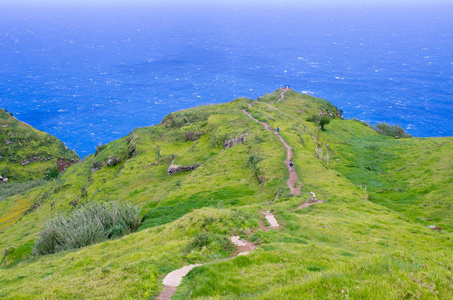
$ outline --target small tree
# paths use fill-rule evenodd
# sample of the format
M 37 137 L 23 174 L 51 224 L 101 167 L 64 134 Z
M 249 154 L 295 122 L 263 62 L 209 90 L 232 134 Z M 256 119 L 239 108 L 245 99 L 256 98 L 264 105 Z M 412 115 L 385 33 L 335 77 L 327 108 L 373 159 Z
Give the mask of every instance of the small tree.
M 324 116 L 320 118 L 319 123 L 321 130 L 324 130 L 324 126 L 328 124 L 330 124 L 330 118 L 329 118 L 325 116 Z

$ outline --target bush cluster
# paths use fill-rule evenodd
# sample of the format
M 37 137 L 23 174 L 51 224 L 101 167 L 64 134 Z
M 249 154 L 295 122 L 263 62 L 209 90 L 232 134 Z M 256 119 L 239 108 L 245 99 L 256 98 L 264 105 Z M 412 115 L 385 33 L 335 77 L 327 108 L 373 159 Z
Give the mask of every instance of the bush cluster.
M 70 249 L 80 248 L 92 244 L 108 239 L 120 237 L 136 230 L 140 224 L 140 211 L 137 207 L 130 205 L 124 205 L 113 202 L 111 203 L 95 203 L 89 204 L 84 207 L 76 209 L 68 216 L 62 215 L 58 215 L 48 221 L 36 241 L 32 254 L 35 255 L 43 255 L 50 254 Z
M 232 252 L 235 248 L 235 246 L 230 240 L 227 236 L 213 233 L 209 232 L 210 233 L 202 233 L 195 236 L 191 242 L 185 247 L 184 252 L 189 253 L 194 250 L 200 250 L 205 247 L 213 248 L 211 249 L 215 252 L 223 251 L 227 253 Z
M 377 123 L 377 125 L 372 127 L 377 133 L 384 135 L 391 136 L 397 138 L 411 138 L 412 136 L 408 133 L 401 127 L 397 125 L 390 125 L 384 122 L 382 123 Z
M 198 122 L 207 120 L 209 116 L 209 114 L 200 111 L 198 112 L 175 112 L 170 114 L 165 117 L 161 123 L 167 127 L 175 128 L 179 128 L 185 126 Z
M 328 124 L 330 124 L 330 118 L 327 116 L 319 116 L 315 114 L 313 114 L 313 115 L 307 118 L 306 117 L 306 121 L 310 122 L 317 123 L 320 128 L 320 129 L 324 131 L 324 126 Z

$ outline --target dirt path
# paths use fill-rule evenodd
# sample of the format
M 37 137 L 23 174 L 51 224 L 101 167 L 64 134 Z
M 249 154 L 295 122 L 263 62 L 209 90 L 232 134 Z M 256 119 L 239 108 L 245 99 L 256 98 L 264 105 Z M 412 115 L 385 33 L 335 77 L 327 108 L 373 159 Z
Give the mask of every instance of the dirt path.
M 287 91 L 292 90 L 289 88 L 281 88 L 280 98 L 276 101 L 277 103 L 281 101 L 282 99 L 283 101 L 284 96 Z M 276 102 L 271 102 L 271 104 L 273 104 Z
M 280 93 L 280 97 L 277 101 L 277 103 L 281 101 L 282 100 L 283 100 L 285 93 L 291 89 L 289 88 L 283 88 L 282 92 Z
M 240 237 L 238 236 L 234 236 L 230 238 L 230 241 L 238 247 L 238 249 L 233 255 L 230 259 L 234 258 L 236 256 L 247 255 L 252 251 L 258 247 L 253 243 L 246 240 L 240 240 Z
M 173 271 L 168 274 L 163 280 L 164 288 L 156 300 L 170 300 L 176 291 L 176 289 L 180 284 L 184 276 L 185 276 L 194 268 L 202 264 L 192 264 Z M 258 247 L 254 243 L 246 240 L 241 240 L 239 236 L 231 236 L 230 241 L 238 247 L 237 251 L 233 253 L 232 257 L 226 259 L 224 260 L 229 260 L 234 258 L 238 256 L 247 255 Z M 266 230 L 276 228 L 280 226 L 272 213 L 266 210 L 265 214 L 266 218 L 271 226 L 264 229 Z
M 275 218 L 273 214 L 268 211 L 267 211 L 262 214 L 264 214 L 266 219 L 270 225 L 270 228 L 276 228 L 280 227 L 280 226 L 278 222 Z
M 310 201 L 302 204 L 294 209 L 295 210 L 296 210 L 308 207 L 312 205 L 318 203 L 322 203 L 326 201 L 324 200 L 318 200 L 314 201 Z
M 285 163 L 289 171 L 289 162 L 292 158 L 293 154 L 292 149 L 280 135 L 272 130 L 269 125 L 263 122 L 260 122 L 256 119 L 252 117 L 252 115 L 245 110 L 243 109 L 242 111 L 253 120 L 258 123 L 262 124 L 265 129 L 277 135 L 280 141 L 283 145 L 285 148 L 287 152 L 287 157 L 286 155 Z M 293 167 L 293 171 L 290 172 L 287 182 L 288 187 L 290 188 L 291 194 L 296 195 L 300 195 L 301 184 L 300 186 L 294 187 L 295 184 L 298 179 L 298 176 L 295 170 L 295 167 Z

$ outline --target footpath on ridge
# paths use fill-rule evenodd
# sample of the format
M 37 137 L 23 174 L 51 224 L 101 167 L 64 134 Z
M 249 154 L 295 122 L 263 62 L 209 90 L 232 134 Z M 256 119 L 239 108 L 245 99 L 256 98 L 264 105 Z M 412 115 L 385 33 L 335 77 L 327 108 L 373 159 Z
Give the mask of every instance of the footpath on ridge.
M 291 90 L 290 88 L 284 87 L 286 88 L 282 88 L 282 92 L 280 94 L 280 98 L 276 101 L 277 103 L 281 101 L 281 99 L 282 101 L 286 92 Z M 270 103 L 272 104 L 276 103 L 274 102 Z
M 203 265 L 201 264 L 192 264 L 173 271 L 168 274 L 163 280 L 164 288 L 156 300 L 170 300 L 176 291 L 176 289 L 180 284 L 184 276 L 186 276 L 193 268 Z M 235 252 L 232 257 L 225 259 L 219 261 L 229 260 L 234 258 L 238 256 L 247 255 L 258 247 L 254 243 L 246 240 L 241 240 L 239 236 L 231 236 L 230 241 L 238 247 L 238 251 Z M 264 228 L 264 230 L 275 229 L 280 227 L 272 212 L 267 211 L 263 213 L 270 226 Z M 218 260 L 213 263 L 219 262 Z
M 285 147 L 287 154 L 285 161 L 285 163 L 288 169 L 289 169 L 289 163 L 293 156 L 292 149 L 286 142 L 278 133 L 273 131 L 267 123 L 261 122 L 256 119 L 248 112 L 244 109 L 241 111 L 248 116 L 250 118 L 256 122 L 262 124 L 265 129 L 277 135 L 280 141 L 283 145 Z M 295 167 L 293 167 L 293 171 L 290 171 L 288 181 L 287 179 L 287 184 L 290 189 L 291 194 L 296 195 L 300 195 L 301 193 L 301 185 L 294 187 L 294 186 L 298 179 L 298 175 L 297 175 Z M 277 102 L 281 101 L 284 97 L 284 93 L 290 89 L 286 88 L 280 93 L 281 97 Z M 248 107 L 251 107 L 250 103 Z
M 170 300 L 176 291 L 176 289 L 180 284 L 184 276 L 186 276 L 192 269 L 202 265 L 200 264 L 192 264 L 171 272 L 163 279 L 164 288 L 157 299 L 160 300 Z M 239 236 L 233 236 L 229 239 L 238 247 L 238 251 L 231 257 L 225 260 L 233 259 L 235 257 L 243 255 L 247 255 L 258 247 L 253 243 L 245 240 L 241 240 Z M 278 133 L 273 131 L 267 123 L 260 122 L 244 109 L 241 111 L 256 122 L 262 124 L 265 129 L 277 135 L 287 152 L 285 163 L 289 171 L 289 163 L 293 156 L 292 149 L 282 137 Z M 294 187 L 294 186 L 298 179 L 295 167 L 293 167 L 293 171 L 290 171 L 287 184 L 290 189 L 292 195 L 300 195 L 301 191 L 301 185 Z M 276 229 L 280 227 L 272 212 L 267 211 L 263 213 L 270 226 L 260 228 L 263 230 Z M 283 87 L 283 91 L 280 93 L 280 97 L 277 102 L 283 100 L 285 93 L 291 89 Z M 307 207 L 315 203 L 315 202 L 303 204 L 303 207 Z M 247 105 L 251 108 L 251 104 Z
M 281 94 L 280 92 L 280 97 L 277 101 L 277 103 L 281 101 L 282 99 L 283 101 L 284 96 L 287 91 L 292 90 L 289 88 L 283 88 Z

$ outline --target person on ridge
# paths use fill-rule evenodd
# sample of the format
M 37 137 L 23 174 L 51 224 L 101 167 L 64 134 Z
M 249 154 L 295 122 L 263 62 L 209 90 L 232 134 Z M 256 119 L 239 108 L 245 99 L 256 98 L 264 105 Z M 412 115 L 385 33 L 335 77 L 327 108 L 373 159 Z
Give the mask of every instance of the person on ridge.
M 278 126 L 276 130 L 277 130 L 277 135 L 278 135 L 280 130 Z
M 289 171 L 291 172 L 293 168 L 294 164 L 292 161 L 293 160 L 290 160 L 289 165 Z

